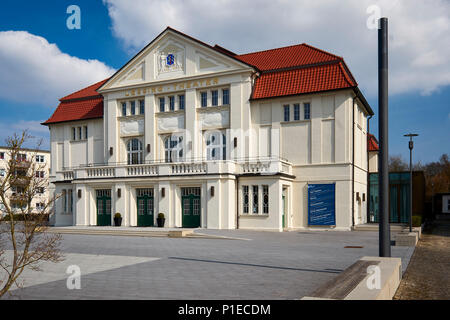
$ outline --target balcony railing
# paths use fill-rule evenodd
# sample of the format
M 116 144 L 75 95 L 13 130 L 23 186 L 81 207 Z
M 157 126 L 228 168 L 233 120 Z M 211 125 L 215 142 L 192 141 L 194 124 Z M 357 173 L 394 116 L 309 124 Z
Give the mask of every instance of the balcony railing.
M 71 168 L 56 173 L 55 181 L 69 181 L 79 179 L 118 178 L 128 177 L 171 176 L 214 174 L 226 174 L 249 175 L 253 174 L 270 175 L 279 173 L 292 174 L 291 164 L 285 160 L 278 158 L 259 158 L 257 159 L 227 160 L 219 161 L 207 161 L 203 159 L 172 163 L 156 162 L 132 165 L 123 164 L 93 165 L 82 167 Z

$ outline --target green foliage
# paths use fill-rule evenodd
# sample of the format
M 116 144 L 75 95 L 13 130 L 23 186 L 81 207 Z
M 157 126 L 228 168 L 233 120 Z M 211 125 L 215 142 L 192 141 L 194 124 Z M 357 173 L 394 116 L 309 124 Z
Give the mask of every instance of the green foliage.
M 116 213 L 114 216 L 114 218 L 121 218 L 121 214 L 120 213 Z
M 163 213 L 159 213 L 158 216 L 158 218 L 162 219 L 166 218 L 165 217 Z
M 417 215 L 413 215 L 412 218 L 412 226 L 415 227 L 420 227 L 422 223 L 422 217 Z

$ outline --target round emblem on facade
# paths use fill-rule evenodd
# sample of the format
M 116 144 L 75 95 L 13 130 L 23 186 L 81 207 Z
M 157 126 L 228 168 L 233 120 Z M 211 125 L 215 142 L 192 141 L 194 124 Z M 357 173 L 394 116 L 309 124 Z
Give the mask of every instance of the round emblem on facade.
M 169 54 L 166 59 L 167 65 L 169 65 L 170 66 L 174 64 L 175 58 L 173 54 Z

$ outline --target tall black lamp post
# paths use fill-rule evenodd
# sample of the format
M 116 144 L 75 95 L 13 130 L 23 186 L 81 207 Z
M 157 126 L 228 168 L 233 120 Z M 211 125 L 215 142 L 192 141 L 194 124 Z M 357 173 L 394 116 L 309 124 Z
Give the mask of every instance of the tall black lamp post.
M 409 133 L 411 134 L 406 134 L 403 136 L 411 138 L 410 139 L 409 143 L 410 157 L 410 167 L 409 165 L 410 171 L 410 203 L 409 222 L 409 231 L 412 232 L 412 214 L 413 208 L 412 210 L 413 198 L 412 200 L 413 196 L 412 190 L 413 186 L 412 185 L 413 181 L 412 174 L 412 151 L 414 146 L 413 137 L 419 136 L 417 135 L 419 134 L 415 134 Z

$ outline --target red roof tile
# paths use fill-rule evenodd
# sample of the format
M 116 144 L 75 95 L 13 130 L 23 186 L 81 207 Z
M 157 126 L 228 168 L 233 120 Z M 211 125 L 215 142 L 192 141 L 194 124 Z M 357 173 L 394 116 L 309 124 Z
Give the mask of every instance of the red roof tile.
M 106 79 L 60 99 L 61 102 L 51 117 L 44 123 L 45 125 L 62 122 L 71 121 L 99 118 L 103 118 L 103 98 L 96 90 L 109 79 Z
M 372 151 L 379 151 L 379 145 L 377 140 L 374 135 L 373 135 L 369 133 L 367 135 L 367 139 L 368 143 L 367 148 L 369 152 Z
M 336 64 L 322 65 L 313 67 L 303 68 L 286 71 L 263 73 L 260 77 L 256 79 L 252 95 L 252 99 L 260 99 L 317 92 L 354 87 L 356 84 L 347 77 L 341 63 L 334 63 Z
M 338 60 L 342 60 L 342 58 L 332 54 L 305 44 L 299 44 L 301 45 L 296 45 L 268 50 L 245 54 L 236 56 L 236 58 L 242 61 L 254 66 L 260 70 L 263 71 L 279 69 L 302 66 Z

